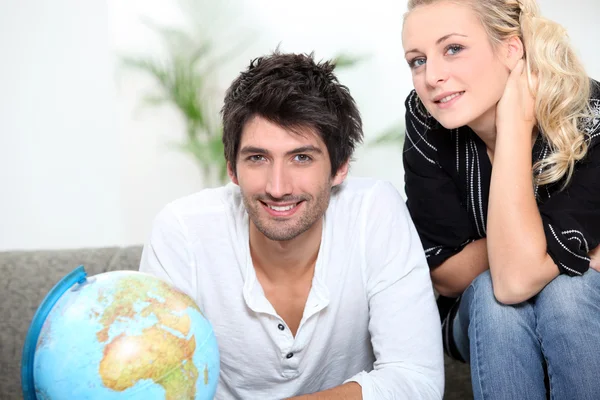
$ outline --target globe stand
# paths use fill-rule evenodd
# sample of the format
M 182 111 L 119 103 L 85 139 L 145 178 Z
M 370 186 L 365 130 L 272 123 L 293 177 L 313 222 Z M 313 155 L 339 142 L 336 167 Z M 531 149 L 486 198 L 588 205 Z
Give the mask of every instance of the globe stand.
M 79 266 L 59 281 L 42 301 L 35 314 L 30 325 L 25 341 L 22 355 L 21 370 L 21 381 L 24 400 L 37 400 L 34 379 L 34 358 L 39 336 L 44 323 L 48 315 L 56 303 L 66 291 L 76 284 L 81 284 L 85 283 L 87 276 L 83 266 Z

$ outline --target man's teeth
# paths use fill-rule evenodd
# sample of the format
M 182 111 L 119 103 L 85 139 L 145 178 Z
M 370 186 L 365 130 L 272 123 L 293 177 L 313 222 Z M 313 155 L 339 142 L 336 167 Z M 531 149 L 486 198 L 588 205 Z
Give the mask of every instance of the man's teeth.
M 457 92 L 457 93 L 450 95 L 438 101 L 441 103 L 445 103 L 455 98 L 456 97 L 460 96 L 463 92 Z
M 283 206 L 278 206 L 268 205 L 269 207 L 270 208 L 276 211 L 277 211 L 281 212 L 290 210 L 296 206 L 296 204 L 291 204 L 293 205 Z

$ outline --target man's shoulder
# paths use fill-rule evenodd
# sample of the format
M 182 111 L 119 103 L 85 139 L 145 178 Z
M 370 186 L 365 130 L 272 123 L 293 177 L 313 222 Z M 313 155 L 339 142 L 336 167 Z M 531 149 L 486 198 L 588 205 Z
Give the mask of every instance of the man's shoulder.
M 243 205 L 240 194 L 239 187 L 232 183 L 226 185 L 214 188 L 206 188 L 191 194 L 176 199 L 166 204 L 161 213 L 167 213 L 176 217 L 183 222 L 191 219 L 196 221 L 200 219 L 214 220 L 215 218 L 226 217 L 235 214 Z
M 389 181 L 377 178 L 371 177 L 366 177 L 348 176 L 345 180 L 340 186 L 340 192 L 344 192 L 346 196 L 364 195 L 371 192 L 380 190 L 386 186 L 393 186 Z
M 360 206 L 364 209 L 363 205 L 374 204 L 384 204 L 397 201 L 403 201 L 399 191 L 394 186 L 391 182 L 381 179 L 366 177 L 348 177 L 339 187 L 334 190 L 333 197 L 336 201 L 331 204 L 335 207 L 354 205 Z

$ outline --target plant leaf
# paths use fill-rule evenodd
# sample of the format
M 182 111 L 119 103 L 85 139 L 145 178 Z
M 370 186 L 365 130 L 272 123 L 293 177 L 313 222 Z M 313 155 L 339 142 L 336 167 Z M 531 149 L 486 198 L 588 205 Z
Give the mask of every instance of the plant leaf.
M 379 146 L 389 144 L 393 144 L 402 147 L 405 137 L 405 132 L 403 124 L 399 123 L 387 129 L 370 142 L 368 146 Z
M 341 69 L 348 68 L 352 67 L 366 59 L 368 57 L 364 56 L 353 55 L 345 53 L 340 53 L 332 59 L 335 64 L 337 69 Z

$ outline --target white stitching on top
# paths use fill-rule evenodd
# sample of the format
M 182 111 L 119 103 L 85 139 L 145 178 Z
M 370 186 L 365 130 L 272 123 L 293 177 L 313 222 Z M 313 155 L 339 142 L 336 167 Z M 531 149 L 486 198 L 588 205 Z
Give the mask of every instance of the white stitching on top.
M 585 247 L 586 252 L 589 252 L 589 247 L 584 235 L 580 231 L 576 230 L 567 230 L 562 232 L 562 234 L 566 236 L 566 235 L 570 234 L 575 233 L 580 235 Z M 579 240 L 581 246 L 582 241 L 578 237 L 574 236 L 572 236 L 568 238 L 570 240 L 575 239 Z
M 471 202 L 471 206 L 473 213 L 476 226 L 479 236 L 482 236 L 481 230 L 479 226 L 478 217 L 475 202 L 473 187 L 473 183 L 474 179 L 473 177 L 476 158 L 475 153 L 473 152 L 471 168 L 470 173 L 470 185 Z M 474 144 L 470 139 L 469 144 L 470 144 L 472 148 Z
M 477 174 L 478 180 L 478 199 L 481 222 L 484 233 L 485 235 L 486 231 L 486 222 L 483 213 L 482 203 L 481 186 L 481 172 L 480 165 L 479 156 L 476 144 L 473 141 L 473 147 L 475 151 L 476 155 L 478 172 Z
M 436 246 L 429 248 L 425 250 L 425 253 L 427 253 L 436 249 L 444 247 L 441 245 L 437 245 L 439 246 Z
M 421 124 L 428 129 L 431 129 L 431 127 L 426 124 L 425 121 L 421 120 L 415 113 L 412 106 L 413 100 L 416 95 L 416 92 L 412 91 L 414 92 L 411 92 L 411 97 L 408 102 L 409 107 L 409 111 L 414 118 Z M 416 104 L 416 100 L 414 100 L 415 102 Z M 425 117 L 424 114 L 423 117 Z
M 560 245 L 562 247 L 570 253 L 576 257 L 589 262 L 590 260 L 590 258 L 582 256 L 577 254 L 572 251 L 561 242 L 555 232 L 554 229 L 551 224 L 547 224 L 550 229 L 555 239 Z
M 561 262 L 560 261 L 560 265 L 565 269 L 573 273 L 581 276 L 583 274 L 578 271 L 572 269 L 568 267 Z
M 547 154 L 548 149 L 548 145 L 546 142 L 544 149 L 544 151 L 542 155 L 541 160 L 545 159 Z M 536 184 L 534 190 L 534 197 L 537 198 L 538 190 L 539 185 Z M 538 175 L 543 171 L 543 167 L 538 170 Z M 548 199 L 550 196 L 548 190 L 547 191 L 548 195 Z M 546 188 L 547 190 L 547 186 Z
M 456 140 L 456 171 L 459 172 L 459 158 L 460 160 L 459 153 L 459 140 L 458 129 L 454 129 L 454 132 Z
M 582 239 L 578 239 L 580 238 L 574 236 L 574 237 L 567 238 L 567 240 L 577 240 L 579 244 L 579 246 L 580 248 L 583 244 L 581 240 Z
M 409 131 L 407 128 L 406 132 L 406 136 L 410 141 L 413 145 L 413 146 L 426 160 L 435 165 L 436 165 L 436 162 L 428 157 L 419 149 L 409 133 Z
M 429 115 L 425 113 L 418 107 L 416 107 L 416 110 L 419 114 L 421 116 L 426 120 L 430 119 L 429 118 Z M 415 90 L 414 92 L 413 90 L 412 97 L 414 100 L 415 105 L 417 105 L 418 106 L 420 102 L 420 98 L 418 98 L 418 95 Z M 415 98 L 416 96 L 416 100 Z
M 412 126 L 415 130 L 424 143 L 430 147 L 432 149 L 437 152 L 437 148 L 428 142 L 422 134 L 421 136 L 421 134 L 414 124 L 412 120 L 411 123 Z
M 470 243 L 475 241 L 475 239 L 470 239 L 472 238 L 465 240 L 461 245 L 461 247 L 463 247 Z
M 582 125 L 583 129 L 586 133 L 590 134 L 596 130 L 600 124 L 600 100 L 596 99 L 590 99 L 591 106 L 590 108 L 593 115 L 589 117 L 583 118 Z M 593 134 L 592 133 L 591 138 L 600 134 L 597 132 Z
M 469 153 L 468 140 L 465 140 L 465 158 L 464 156 L 465 164 L 465 173 L 466 171 L 465 178 L 465 183 L 467 187 L 467 191 L 468 190 L 469 182 L 470 169 L 469 157 Z M 467 207 L 469 207 L 470 198 L 467 195 Z

